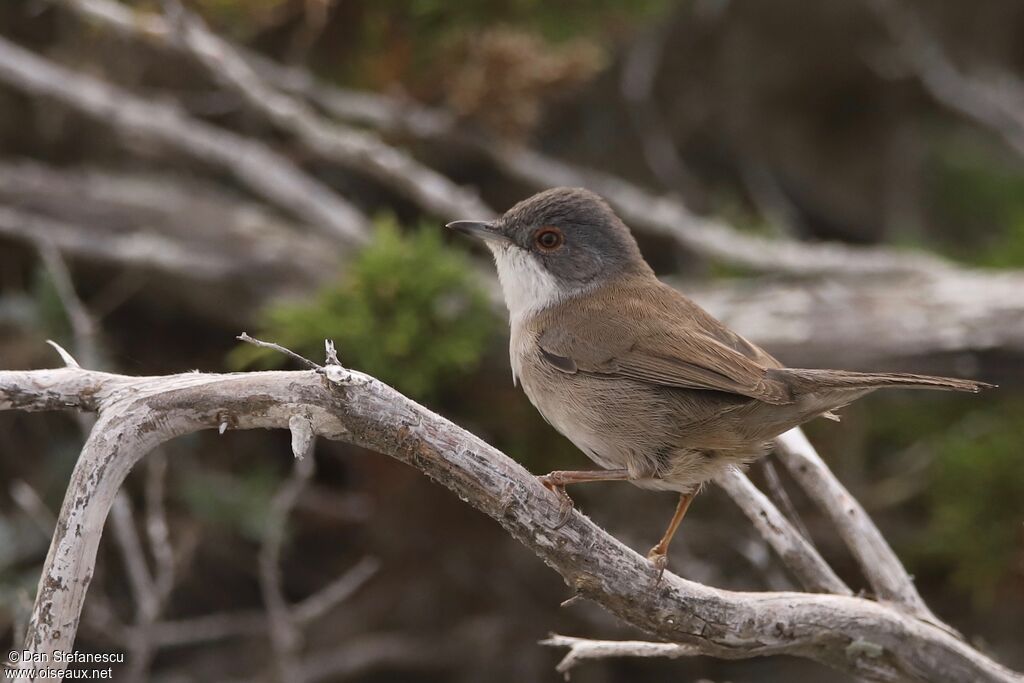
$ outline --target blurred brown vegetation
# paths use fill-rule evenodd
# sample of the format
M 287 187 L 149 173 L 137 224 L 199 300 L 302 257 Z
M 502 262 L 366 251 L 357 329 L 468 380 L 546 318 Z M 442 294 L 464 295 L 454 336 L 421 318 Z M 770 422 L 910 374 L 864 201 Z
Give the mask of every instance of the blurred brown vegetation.
M 326 82 L 451 111 L 460 129 L 614 173 L 755 234 L 873 244 L 939 253 L 966 267 L 1024 270 L 1024 158 L 995 131 L 937 101 L 896 53 L 894 37 L 868 2 L 716 0 L 626 2 L 283 0 L 198 0 L 191 5 L 216 31 L 276 61 L 309 69 Z M 254 360 L 235 347 L 234 335 L 248 328 L 314 356 L 324 335 L 338 339 L 343 362 L 374 373 L 540 472 L 583 465 L 585 459 L 547 426 L 509 381 L 503 324 L 477 271 L 488 265 L 439 234 L 442 221 L 387 184 L 312 155 L 186 57 L 106 30 L 57 2 L 10 0 L 0 4 L 0 36 L 65 65 L 158 101 L 175 102 L 194 118 L 259 139 L 371 216 L 380 239 L 363 250 L 328 239 L 218 169 L 131 136 L 58 103 L 0 82 L 0 209 L 77 226 L 89 247 L 65 254 L 78 292 L 99 325 L 103 366 L 131 374 L 230 369 Z M 535 644 L 550 631 L 606 638 L 638 637 L 589 604 L 558 609 L 568 590 L 541 563 L 485 519 L 410 469 L 342 444 L 318 443 L 316 476 L 289 520 L 282 562 L 285 595 L 299 601 L 366 556 L 380 558 L 380 570 L 350 600 L 306 630 L 306 651 L 349 653 L 321 681 L 554 680 L 558 655 Z M 986 396 L 878 395 L 843 411 L 842 423 L 811 424 L 809 434 L 905 559 L 931 609 L 1011 666 L 1024 668 L 1024 463 L 1023 349 L 996 346 L 885 361 L 887 366 L 970 375 L 1003 385 Z M 168 520 L 178 568 L 163 620 L 261 609 L 257 559 L 272 498 L 291 467 L 286 433 L 226 433 L 183 439 L 165 446 Z M 0 413 L 0 638 L 18 639 L 48 544 L 47 515 L 58 507 L 83 436 L 69 416 Z M 28 228 L 0 231 L 0 356 L 4 369 L 53 366 L 47 337 L 75 346 L 64 306 Z M 710 491 L 695 504 L 672 559 L 681 575 L 718 586 L 757 589 L 794 586 L 763 542 L 719 492 Z M 913 17 L 967 73 L 1004 74 L 1007 93 L 1024 81 L 1024 5 L 1013 0 L 922 2 L 908 3 Z M 252 680 L 272 672 L 265 634 L 248 632 L 159 650 L 152 660 L 150 680 Z M 836 673 L 795 661 L 701 661 L 611 661 L 574 671 L 577 680 L 837 680 Z M 396 135 L 386 138 L 502 210 L 531 191 L 468 147 Z M 134 619 L 123 563 L 107 534 L 78 642 L 81 649 L 117 650 Z M 613 483 L 577 492 L 580 507 L 631 547 L 653 543 L 674 501 Z M 661 235 L 639 234 L 643 249 L 660 273 L 717 284 L 749 273 L 681 249 Z M 855 567 L 813 507 L 790 491 L 824 557 L 854 586 L 862 585 Z M 122 235 L 164 237 L 124 258 L 103 252 Z M 147 473 L 135 472 L 127 484 L 138 516 L 145 515 Z M 837 347 L 828 364 L 846 368 L 847 351 Z M 159 12 L 157 3 L 137 2 L 134 8 Z M 829 282 L 808 281 L 811 294 Z M 783 358 L 799 365 L 798 349 Z

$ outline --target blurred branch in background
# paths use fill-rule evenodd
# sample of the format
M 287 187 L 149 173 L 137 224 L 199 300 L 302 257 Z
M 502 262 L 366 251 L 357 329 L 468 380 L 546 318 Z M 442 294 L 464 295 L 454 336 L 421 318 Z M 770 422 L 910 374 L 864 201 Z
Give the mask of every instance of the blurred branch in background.
M 255 619 L 222 614 L 192 619 L 190 624 L 176 624 L 177 629 L 195 642 L 210 638 L 209 628 L 196 628 L 196 624 L 222 624 L 212 635 L 221 637 L 248 632 L 255 621 L 270 638 L 276 665 L 275 680 L 283 682 L 313 681 L 331 675 L 331 669 L 322 662 L 306 664 L 302 655 L 302 630 L 349 598 L 377 572 L 379 561 L 367 557 L 303 602 L 290 606 L 284 595 L 280 564 L 289 518 L 315 473 L 314 434 L 308 419 L 297 414 L 289 419 L 295 461 L 292 475 L 283 481 L 271 502 L 271 509 L 264 527 L 258 561 L 258 574 L 266 614 Z M 144 548 L 129 493 L 123 486 L 115 497 L 109 513 L 113 534 L 124 566 L 135 611 L 132 624 L 126 627 L 109 608 L 103 610 L 105 625 L 118 631 L 129 652 L 127 669 L 121 675 L 125 681 L 147 681 L 153 657 L 167 642 L 153 634 L 175 629 L 159 622 L 175 585 L 175 552 L 170 540 L 164 505 L 166 458 L 158 451 L 147 459 L 145 494 L 145 529 L 148 547 Z M 99 326 L 77 294 L 70 272 L 55 245 L 42 238 L 38 244 L 39 254 L 54 285 L 71 326 L 75 347 L 83 361 L 95 366 L 101 365 Z M 15 489 L 27 510 L 39 521 L 46 507 L 30 487 L 23 484 Z M 76 415 L 87 439 L 96 421 L 93 416 L 79 411 Z M 78 363 L 58 346 L 52 344 L 69 363 Z M 147 560 L 147 548 L 156 567 L 151 571 Z M 313 678 L 299 675 L 311 665 Z M 107 606 L 110 597 L 100 595 L 98 601 Z
M 62 0 L 61 4 L 120 33 L 196 56 L 216 79 L 227 80 L 251 107 L 265 114 L 329 160 L 364 171 L 416 199 L 426 211 L 452 218 L 494 212 L 443 176 L 378 139 L 322 117 L 274 87 L 308 98 L 336 117 L 369 126 L 393 136 L 470 146 L 527 186 L 586 185 L 605 195 L 634 228 L 677 238 L 684 247 L 723 262 L 758 270 L 832 277 L 827 287 L 814 279 L 707 287 L 685 284 L 687 291 L 734 327 L 785 357 L 791 348 L 803 354 L 805 363 L 828 364 L 840 356 L 850 365 L 895 362 L 918 355 L 999 349 L 1020 352 L 1024 303 L 1014 293 L 1021 281 L 1015 274 L 992 274 L 955 269 L 921 253 L 796 242 L 741 233 L 715 219 L 697 218 L 675 199 L 655 195 L 622 179 L 568 165 L 534 151 L 466 130 L 451 113 L 381 95 L 348 91 L 320 84 L 303 71 L 278 65 L 231 46 L 191 17 L 183 18 L 176 33 L 162 16 L 138 12 L 110 0 Z M 207 270 L 222 283 L 253 281 L 227 310 L 240 316 L 268 299 L 322 282 L 339 263 L 327 256 L 336 252 L 309 228 L 280 225 L 280 239 L 304 251 L 299 257 L 281 253 L 270 240 L 230 240 L 200 233 L 203 226 L 239 225 L 238 235 L 251 233 L 224 200 L 225 219 L 184 220 L 179 233 L 173 219 L 130 240 L 121 232 L 102 247 L 78 232 L 66 211 L 57 217 L 0 206 L 0 227 L 13 237 L 33 231 L 63 242 L 69 252 L 154 265 L 191 279 Z M 238 169 L 242 157 L 219 140 L 233 134 L 186 117 L 165 105 L 139 101 L 120 91 L 117 102 L 138 103 L 147 121 L 134 121 L 134 104 L 108 122 L 194 150 L 206 159 L 210 145 L 218 163 L 245 176 L 254 171 Z M 267 168 L 272 177 L 304 178 L 286 198 L 257 177 L 249 187 L 316 226 L 327 212 L 333 223 L 363 224 L 331 209 L 331 202 L 345 201 L 286 163 L 266 165 L 262 149 L 244 169 Z M 72 81 L 70 74 L 12 47 L 3 58 L 10 82 L 102 116 L 94 94 L 111 92 L 111 86 L 88 80 L 89 98 L 79 83 L 66 91 L 45 85 Z M 177 196 L 199 192 L 191 184 L 178 190 L 163 179 L 153 180 L 164 185 L 167 196 L 151 195 L 160 206 L 180 206 Z M 59 173 L 41 168 L 27 175 L 62 190 Z M 69 177 L 71 195 L 88 197 L 97 180 L 84 185 Z M 246 261 L 249 248 L 261 249 L 255 261 Z M 212 191 L 203 191 L 211 208 L 218 201 Z M 8 177 L 19 175 L 24 165 L 11 166 Z M 844 275 L 876 273 L 875 277 L 840 278 Z M 143 191 L 140 177 L 129 188 Z M 192 298 L 199 305 L 208 304 L 207 297 Z
M 389 133 L 413 135 L 422 139 L 464 143 L 485 155 L 500 169 L 532 188 L 559 186 L 585 186 L 604 196 L 633 228 L 676 240 L 682 247 L 710 258 L 749 269 L 807 275 L 846 273 L 853 274 L 932 271 L 944 268 L 942 261 L 932 256 L 912 252 L 902 253 L 886 248 L 858 248 L 837 244 L 811 244 L 778 238 L 774 239 L 745 234 L 719 220 L 696 216 L 679 201 L 649 192 L 621 178 L 592 170 L 579 168 L 518 145 L 509 144 L 486 136 L 461 132 L 455 116 L 385 96 L 351 92 L 317 83 L 307 75 L 298 75 L 282 66 L 263 67 L 266 74 L 276 78 L 274 85 L 310 96 L 339 118 L 369 125 Z M 124 34 L 150 41 L 171 49 L 180 49 L 171 27 L 158 15 L 133 12 L 109 0 L 55 0 L 86 16 Z M 292 113 L 309 122 L 309 115 L 282 100 L 276 100 Z
M 925 89 L 937 102 L 1001 136 L 1009 147 L 1024 158 L 1024 83 L 1008 72 L 968 73 L 958 67 L 941 44 L 928 30 L 919 16 L 915 16 L 914 10 L 893 0 L 865 0 L 865 4 L 873 11 L 887 29 L 895 44 L 902 64 L 909 68 Z
M 269 623 L 269 632 L 279 681 L 293 680 L 297 683 L 303 683 L 303 679 L 295 677 L 294 671 L 298 671 L 298 655 L 302 644 L 298 625 L 292 617 L 283 590 L 280 563 L 288 519 L 298 500 L 309 484 L 315 473 L 315 460 L 313 456 L 314 434 L 307 418 L 295 413 L 289 420 L 294 461 L 291 475 L 285 480 L 271 501 L 270 509 L 259 553 L 259 572 L 261 592 Z
M 366 219 L 357 209 L 320 182 L 305 174 L 286 159 L 258 141 L 232 133 L 189 116 L 173 105 L 145 99 L 83 73 L 72 71 L 0 37 L 0 80 L 37 95 L 55 99 L 115 128 L 123 135 L 147 139 L 228 171 L 259 195 L 348 243 L 365 241 Z
M 650 27 L 646 35 L 638 38 L 625 56 L 619 89 L 628 109 L 635 133 L 641 141 L 645 160 L 652 173 L 670 193 L 677 193 L 684 198 L 695 195 L 700 182 L 686 166 L 677 151 L 676 144 L 653 96 L 654 83 L 662 60 L 662 54 L 670 35 L 670 24 L 665 22 Z
M 876 367 L 881 364 L 907 365 L 927 356 L 968 352 L 1003 351 L 1017 354 L 1024 350 L 1024 272 L 964 270 L 951 270 L 941 277 L 834 279 L 812 283 L 778 280 L 751 280 L 730 285 L 676 282 L 679 287 L 724 322 L 768 347 L 779 356 L 815 366 L 838 364 L 848 367 Z M 1005 371 L 1015 374 L 1012 362 Z
M 174 292 L 188 307 L 204 315 L 247 326 L 265 303 L 324 285 L 336 276 L 340 257 L 324 238 L 273 219 L 258 207 L 170 178 L 58 171 L 25 162 L 0 168 L 0 201 L 25 201 L 32 210 L 0 207 L 0 232 L 20 240 L 45 239 L 76 260 L 171 276 L 180 284 Z M 950 269 L 942 278 L 891 279 L 835 279 L 812 286 L 800 281 L 770 280 L 704 283 L 676 281 L 676 285 L 726 323 L 785 358 L 797 358 L 809 365 L 841 364 L 851 368 L 906 362 L 924 356 L 993 350 L 1024 353 L 1024 274 Z M 205 293 L 207 287 L 216 287 L 221 295 L 213 302 Z M 123 201 L 105 191 L 117 188 L 127 196 Z M 80 225 L 61 222 L 76 213 Z M 193 208 L 188 214 L 176 209 L 186 203 Z
M 446 177 L 421 164 L 408 155 L 384 143 L 373 135 L 322 118 L 303 103 L 266 85 L 255 71 L 229 43 L 210 32 L 198 16 L 188 13 L 175 2 L 168 2 L 178 19 L 174 38 L 179 40 L 191 56 L 205 67 L 213 78 L 223 83 L 242 97 L 246 104 L 295 136 L 306 150 L 358 173 L 365 173 L 416 201 L 424 212 L 452 220 L 472 216 L 487 219 L 493 218 L 495 213 L 474 194 L 456 185 Z
M 268 300 L 303 293 L 337 275 L 343 266 L 343 251 L 334 240 L 307 226 L 288 222 L 261 204 L 176 173 L 120 172 L 88 167 L 58 168 L 26 160 L 8 160 L 0 165 L 0 235 L 32 244 L 42 241 L 52 244 L 65 258 L 137 274 L 146 279 L 172 280 L 177 284 L 172 293 L 182 297 L 183 304 L 203 315 L 244 323 Z M 222 292 L 220 301 L 210 301 L 209 287 Z

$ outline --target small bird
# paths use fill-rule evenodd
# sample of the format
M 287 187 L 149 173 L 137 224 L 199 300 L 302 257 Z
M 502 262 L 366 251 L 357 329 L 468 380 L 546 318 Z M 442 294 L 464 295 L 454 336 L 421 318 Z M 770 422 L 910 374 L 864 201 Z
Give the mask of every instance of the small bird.
M 493 222 L 455 221 L 446 227 L 482 239 L 493 254 L 510 319 L 510 359 L 513 377 L 544 418 L 603 469 L 592 471 L 553 471 L 539 480 L 561 499 L 560 527 L 571 517 L 572 501 L 565 490 L 566 485 L 596 481 L 623 480 L 645 489 L 677 492 L 681 498 L 667 531 L 647 555 L 661 576 L 666 564 L 669 545 L 692 500 L 703 484 L 731 466 L 745 465 L 768 453 L 772 438 L 817 416 L 835 417 L 833 412 L 876 389 L 893 386 L 975 392 L 990 385 L 975 381 L 899 373 L 864 373 L 838 370 L 786 368 L 764 350 L 735 333 L 681 293 L 658 280 L 629 230 L 601 197 L 580 188 L 554 188 L 523 200 Z

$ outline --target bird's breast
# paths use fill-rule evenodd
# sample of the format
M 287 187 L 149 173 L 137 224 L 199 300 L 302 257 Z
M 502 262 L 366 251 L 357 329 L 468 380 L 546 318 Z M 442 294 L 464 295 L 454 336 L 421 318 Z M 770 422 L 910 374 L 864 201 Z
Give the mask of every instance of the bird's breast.
M 651 430 L 650 418 L 660 411 L 650 409 L 649 396 L 617 380 L 596 378 L 583 373 L 566 373 L 551 366 L 542 356 L 538 343 L 538 334 L 526 327 L 513 325 L 510 343 L 510 354 L 513 372 L 524 392 L 546 421 L 583 451 L 600 466 L 606 468 L 647 468 L 646 454 L 657 448 L 650 438 L 663 430 Z

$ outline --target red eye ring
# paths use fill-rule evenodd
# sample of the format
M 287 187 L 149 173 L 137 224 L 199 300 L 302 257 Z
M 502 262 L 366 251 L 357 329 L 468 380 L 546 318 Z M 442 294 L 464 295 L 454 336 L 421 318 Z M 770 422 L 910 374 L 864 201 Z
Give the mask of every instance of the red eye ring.
M 543 227 L 535 235 L 534 240 L 539 249 L 550 252 L 560 248 L 564 242 L 564 234 L 558 228 L 552 227 Z

